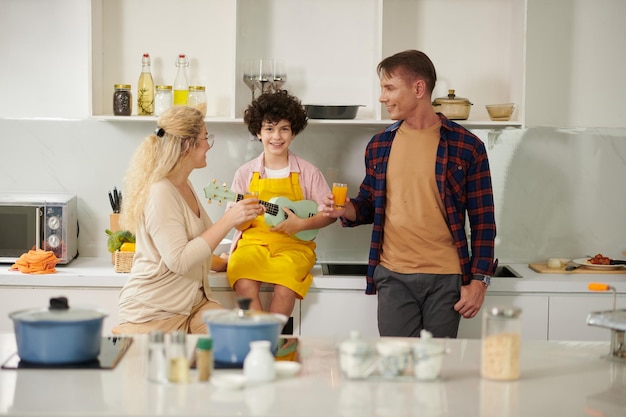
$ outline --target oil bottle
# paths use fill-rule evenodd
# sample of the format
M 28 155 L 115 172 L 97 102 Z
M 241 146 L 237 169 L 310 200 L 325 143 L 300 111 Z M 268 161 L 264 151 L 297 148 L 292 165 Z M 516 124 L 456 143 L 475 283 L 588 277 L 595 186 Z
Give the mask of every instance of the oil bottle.
M 142 59 L 142 68 L 137 87 L 137 115 L 154 115 L 154 84 L 150 66 L 150 57 L 148 53 L 144 53 Z
M 181 105 L 187 105 L 187 101 L 189 92 L 189 87 L 187 75 L 188 60 L 185 54 L 179 54 L 176 64 L 178 68 L 173 87 L 174 93 L 174 97 L 173 102 L 174 106 Z

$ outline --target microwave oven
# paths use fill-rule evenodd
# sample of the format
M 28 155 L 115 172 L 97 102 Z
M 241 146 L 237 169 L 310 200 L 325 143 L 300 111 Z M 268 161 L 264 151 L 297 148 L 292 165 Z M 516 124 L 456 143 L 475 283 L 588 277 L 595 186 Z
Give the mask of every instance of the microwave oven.
M 77 245 L 78 239 L 77 196 L 68 194 L 34 194 L 0 193 L 0 263 L 13 263 L 18 260 L 20 256 L 30 250 L 39 249 L 53 252 L 58 259 L 58 264 L 67 264 L 78 255 Z

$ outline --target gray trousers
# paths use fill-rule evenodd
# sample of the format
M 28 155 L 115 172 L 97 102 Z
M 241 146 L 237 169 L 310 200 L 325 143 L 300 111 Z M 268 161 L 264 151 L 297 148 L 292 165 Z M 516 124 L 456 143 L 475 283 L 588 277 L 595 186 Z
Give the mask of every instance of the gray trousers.
M 459 299 L 462 282 L 461 274 L 404 274 L 396 273 L 378 264 L 375 270 L 373 278 L 377 288 L 378 300 L 378 326 L 380 336 L 409 337 L 418 337 L 421 330 L 425 329 L 432 333 L 434 337 L 443 337 L 456 338 L 461 315 L 453 307 Z

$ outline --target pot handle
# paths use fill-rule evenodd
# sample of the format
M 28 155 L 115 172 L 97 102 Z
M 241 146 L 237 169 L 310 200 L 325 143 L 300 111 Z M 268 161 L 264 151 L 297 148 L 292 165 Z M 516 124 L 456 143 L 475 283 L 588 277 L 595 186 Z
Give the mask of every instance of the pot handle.
M 50 299 L 49 306 L 49 310 L 68 310 L 69 306 L 67 297 L 53 297 L 51 298 Z
M 249 309 L 252 300 L 249 298 L 241 297 L 243 298 L 238 298 L 237 302 L 239 307 L 238 316 L 240 317 L 244 317 Z

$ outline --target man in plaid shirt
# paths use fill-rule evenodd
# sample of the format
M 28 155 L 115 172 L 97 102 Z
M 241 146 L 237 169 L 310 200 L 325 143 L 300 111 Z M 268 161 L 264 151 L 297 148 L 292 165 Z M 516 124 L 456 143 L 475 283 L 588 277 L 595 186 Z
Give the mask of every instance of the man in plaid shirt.
M 334 208 L 332 195 L 328 196 L 322 211 L 328 216 L 341 218 L 342 225 L 348 227 L 373 223 L 366 294 L 378 294 L 378 327 L 381 336 L 419 336 L 422 329 L 428 330 L 436 337 L 456 337 L 461 316 L 471 319 L 478 314 L 497 262 L 494 258 L 494 244 L 496 229 L 490 170 L 485 146 L 479 138 L 433 109 L 431 96 L 436 82 L 436 71 L 430 59 L 421 51 L 407 50 L 382 60 L 377 69 L 381 82 L 380 102 L 385 105 L 391 118 L 398 121 L 374 136 L 367 145 L 365 156 L 366 175 L 355 198 L 347 199 L 344 208 Z M 466 215 L 469 219 L 471 235 L 471 254 L 465 229 Z

